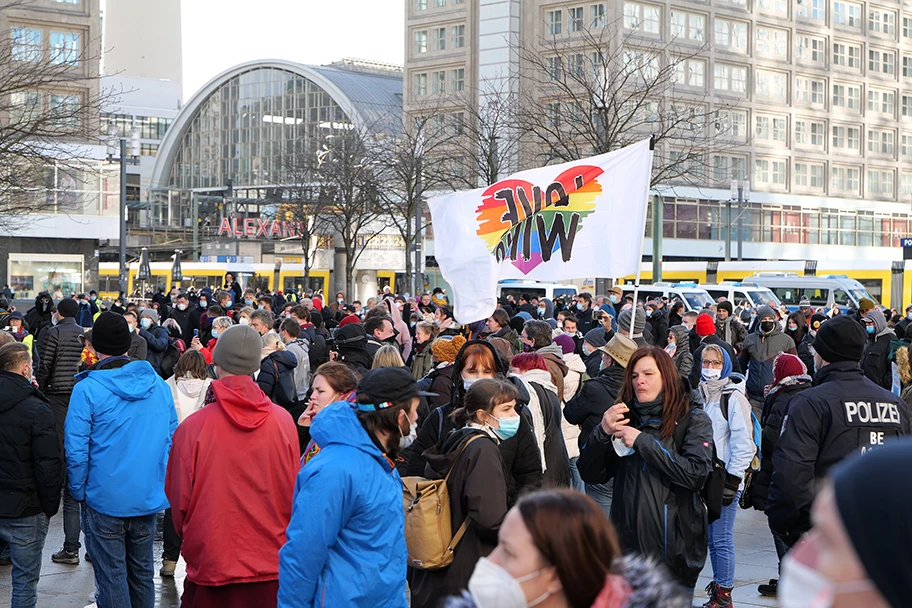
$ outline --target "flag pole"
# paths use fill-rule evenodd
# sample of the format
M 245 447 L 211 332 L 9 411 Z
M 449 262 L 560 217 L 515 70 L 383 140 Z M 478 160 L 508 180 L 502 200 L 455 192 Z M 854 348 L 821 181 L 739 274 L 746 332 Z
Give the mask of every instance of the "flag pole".
M 638 297 L 638 293 L 640 288 L 642 260 L 642 256 L 645 243 L 645 225 L 648 215 L 648 204 L 644 206 L 644 219 L 643 223 L 644 229 L 642 232 L 638 253 L 636 270 L 631 319 L 628 333 L 628 337 L 633 340 L 634 327 L 635 323 Z M 649 144 L 650 156 L 650 173 L 652 168 L 652 163 L 654 155 L 655 139 L 655 135 L 651 135 Z

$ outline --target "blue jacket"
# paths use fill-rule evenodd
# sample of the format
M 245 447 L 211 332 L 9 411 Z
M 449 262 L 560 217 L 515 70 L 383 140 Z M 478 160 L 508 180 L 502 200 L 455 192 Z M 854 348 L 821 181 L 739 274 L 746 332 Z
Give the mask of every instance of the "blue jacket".
M 85 501 L 94 510 L 112 517 L 134 517 L 160 512 L 169 506 L 164 491 L 165 474 L 172 436 L 178 423 L 172 392 L 147 361 L 136 361 L 115 369 L 90 370 L 77 375 L 77 382 L 71 396 L 65 424 L 64 439 L 69 490 L 77 501 Z
M 76 324 L 84 328 L 89 328 L 93 327 L 94 321 L 94 314 L 92 310 L 93 303 L 88 303 L 84 305 L 80 304 L 75 317 Z M 97 313 L 97 307 L 95 311 Z
M 300 470 L 296 484 L 292 516 L 287 531 L 287 542 L 280 551 L 278 606 L 286 608 L 406 608 L 406 576 L 407 550 L 404 535 L 404 516 L 401 481 L 396 470 L 367 434 L 349 403 L 339 402 L 328 406 L 314 419 L 310 436 L 322 450 Z

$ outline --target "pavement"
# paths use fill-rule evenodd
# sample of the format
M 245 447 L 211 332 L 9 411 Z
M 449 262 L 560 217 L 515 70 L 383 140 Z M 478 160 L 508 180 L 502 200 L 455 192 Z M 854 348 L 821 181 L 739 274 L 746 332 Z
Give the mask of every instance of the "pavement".
M 777 558 L 765 516 L 759 512 L 741 510 L 737 516 L 735 530 L 736 576 L 734 596 L 734 608 L 757 607 L 774 607 L 778 605 L 775 599 L 762 597 L 757 592 L 757 585 L 777 576 Z M 56 564 L 51 561 L 51 555 L 63 546 L 62 515 L 57 515 L 51 521 L 44 551 L 45 558 L 38 588 L 38 608 L 82 608 L 93 605 L 91 599 L 94 586 L 91 564 L 83 560 L 76 566 Z M 161 540 L 155 542 L 155 576 L 156 608 L 178 608 L 185 575 L 185 563 L 180 560 L 175 577 L 164 579 L 158 576 L 162 546 Z M 11 592 L 10 567 L 0 567 L 0 607 L 9 605 Z M 712 578 L 709 558 L 698 582 L 694 606 L 701 606 L 707 596 L 703 590 Z M 79 551 L 82 559 L 85 549 Z

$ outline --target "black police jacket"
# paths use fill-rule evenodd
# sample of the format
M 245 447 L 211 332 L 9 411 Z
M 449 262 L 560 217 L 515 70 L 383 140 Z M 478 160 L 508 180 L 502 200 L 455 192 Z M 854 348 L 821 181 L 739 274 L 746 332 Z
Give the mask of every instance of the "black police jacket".
M 772 456 L 773 471 L 766 511 L 772 529 L 781 535 L 787 543 L 792 544 L 811 527 L 810 510 L 820 483 L 833 465 L 853 454 L 867 452 L 893 439 L 910 433 L 910 408 L 902 399 L 867 379 L 856 362 L 838 362 L 829 364 L 818 371 L 814 380 L 814 386 L 793 396 L 788 405 L 788 413 L 783 423 L 783 430 Z

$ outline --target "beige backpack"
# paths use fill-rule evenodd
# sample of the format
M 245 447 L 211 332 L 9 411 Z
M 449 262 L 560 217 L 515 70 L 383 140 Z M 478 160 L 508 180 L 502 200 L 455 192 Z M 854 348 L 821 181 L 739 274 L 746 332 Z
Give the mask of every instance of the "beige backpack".
M 468 517 L 464 520 L 454 536 L 452 532 L 450 499 L 447 483 L 449 476 L 468 444 L 483 436 L 478 434 L 463 442 L 451 467 L 444 479 L 432 480 L 416 476 L 402 478 L 404 507 L 405 511 L 405 535 L 408 551 L 408 564 L 416 569 L 431 570 L 443 568 L 452 563 L 455 549 L 466 531 L 468 524 Z

